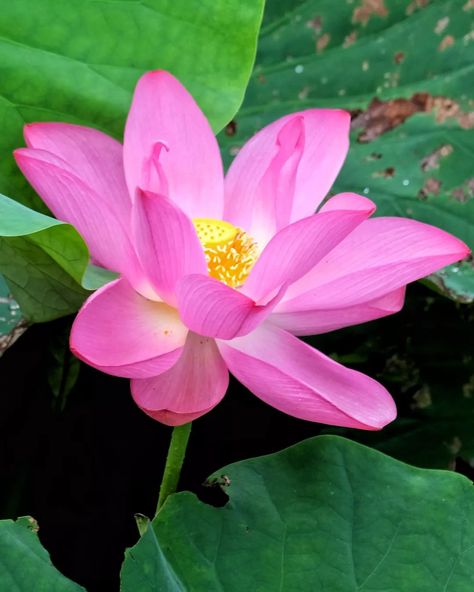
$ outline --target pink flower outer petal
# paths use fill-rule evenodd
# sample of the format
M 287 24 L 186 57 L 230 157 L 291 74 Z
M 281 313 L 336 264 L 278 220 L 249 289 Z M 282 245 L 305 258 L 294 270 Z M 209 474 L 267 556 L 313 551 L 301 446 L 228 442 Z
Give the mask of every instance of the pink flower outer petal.
M 178 307 L 182 321 L 193 332 L 210 337 L 218 337 L 222 339 L 231 339 L 239 335 L 244 335 L 250 332 L 266 318 L 281 299 L 286 289 L 286 285 L 281 286 L 279 290 L 266 302 L 258 304 L 240 292 L 212 277 L 201 275 L 189 275 L 181 279 L 177 288 Z
M 165 150 L 161 151 L 159 159 L 162 174 L 166 179 L 169 193 L 167 197 L 176 203 L 190 218 L 203 217 L 221 219 L 223 210 L 223 173 L 221 157 L 217 142 L 207 120 L 193 98 L 180 82 L 169 73 L 164 71 L 152 71 L 143 75 L 137 84 L 126 124 L 124 140 L 124 160 L 125 174 L 130 194 L 134 197 L 137 187 L 157 193 L 161 190 L 152 183 L 158 178 L 146 168 L 155 165 L 152 156 L 156 144 L 166 146 Z
M 73 225 L 84 239 L 95 262 L 104 267 L 123 274 L 140 291 L 149 291 L 149 286 L 130 239 L 130 220 L 125 221 L 101 197 L 73 172 L 69 165 L 53 154 L 42 150 L 26 148 L 16 150 L 14 154 L 18 165 L 27 179 L 58 219 Z
M 24 135 L 28 147 L 43 150 L 51 153 L 65 161 L 73 172 L 100 197 L 115 214 L 125 227 L 129 227 L 132 200 L 128 192 L 123 169 L 123 149 L 121 144 L 111 137 L 95 129 L 82 126 L 64 123 L 33 123 L 25 126 Z
M 367 322 L 399 312 L 403 308 L 405 293 L 405 286 L 388 294 L 368 302 L 344 308 L 313 310 L 278 312 L 273 311 L 268 320 L 275 325 L 295 335 L 316 335 Z
M 218 347 L 231 373 L 254 394 L 270 405 L 289 415 L 305 420 L 333 425 L 377 431 L 396 418 L 396 408 L 392 398 L 383 386 L 368 376 L 340 365 L 292 335 L 266 322 L 249 335 L 229 341 L 218 341 Z
M 161 302 L 155 302 L 142 297 L 123 279 L 118 279 L 102 287 L 87 300 L 75 318 L 70 335 L 70 347 L 74 354 L 88 364 L 102 371 L 113 375 L 131 378 L 142 378 L 155 376 L 167 370 L 177 362 L 186 340 L 187 330 L 180 321 L 176 310 Z
M 277 312 L 344 308 L 369 302 L 465 257 L 469 253 L 469 249 L 462 241 L 440 229 L 411 219 L 391 217 L 381 217 L 365 221 L 332 250 L 329 254 L 308 273 L 288 288 L 284 301 L 279 304 Z
M 156 377 L 142 380 L 138 379 L 132 380 L 131 386 L 133 398 L 138 406 L 151 417 L 167 425 L 181 425 L 205 414 L 221 401 L 227 389 L 229 380 L 227 368 L 213 339 L 200 336 L 190 332 L 180 358 L 174 366 L 166 372 Z
M 207 276 L 208 271 L 203 249 L 191 220 L 171 201 L 163 196 L 144 191 L 138 190 L 133 209 L 132 220 L 135 247 L 144 269 L 147 269 L 150 279 L 161 298 L 171 305 L 176 305 L 176 299 L 175 292 L 176 284 L 183 276 L 193 273 L 200 273 Z

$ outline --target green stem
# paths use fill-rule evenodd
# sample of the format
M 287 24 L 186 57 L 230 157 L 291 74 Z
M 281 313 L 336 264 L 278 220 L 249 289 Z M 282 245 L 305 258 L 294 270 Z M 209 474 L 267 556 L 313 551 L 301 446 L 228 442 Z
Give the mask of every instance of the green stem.
M 156 513 L 160 510 L 167 498 L 176 491 L 178 484 L 182 467 L 191 430 L 192 422 L 179 426 L 173 428 L 171 439 L 160 489 Z

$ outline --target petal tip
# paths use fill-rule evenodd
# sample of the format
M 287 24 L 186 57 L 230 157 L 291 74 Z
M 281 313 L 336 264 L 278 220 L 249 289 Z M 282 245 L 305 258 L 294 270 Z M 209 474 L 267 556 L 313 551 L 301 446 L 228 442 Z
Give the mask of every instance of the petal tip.
M 397 416 L 397 408 L 395 403 L 393 399 L 390 394 L 386 390 L 386 400 L 377 417 L 374 417 L 370 423 L 367 423 L 367 430 L 372 431 L 380 431 L 395 420 Z

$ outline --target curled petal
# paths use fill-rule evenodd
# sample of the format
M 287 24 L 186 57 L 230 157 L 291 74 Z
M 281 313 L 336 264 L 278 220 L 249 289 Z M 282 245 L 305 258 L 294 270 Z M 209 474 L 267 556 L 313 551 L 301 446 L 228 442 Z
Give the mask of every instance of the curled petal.
M 134 378 L 155 376 L 169 369 L 178 360 L 186 339 L 187 331 L 179 319 L 177 312 L 163 302 L 155 302 L 142 297 L 123 279 L 118 279 L 102 287 L 89 298 L 78 313 L 72 327 L 70 341 L 71 349 L 75 355 L 90 365 L 112 375 Z
M 250 234 L 264 243 L 270 229 L 278 230 L 283 226 L 312 214 L 330 189 L 342 165 L 348 150 L 350 115 L 346 112 L 337 110 L 313 109 L 288 115 L 265 127 L 249 140 L 240 151 L 229 169 L 225 182 L 225 202 L 224 217 L 235 225 L 246 229 Z
M 266 322 L 251 334 L 228 342 L 218 342 L 219 349 L 231 373 L 251 391 L 268 404 L 288 414 L 301 419 L 333 425 L 371 430 L 380 429 L 395 419 L 396 409 L 392 398 L 383 386 L 368 376 L 340 365 L 290 334 Z
M 194 334 L 190 332 L 180 358 L 174 366 L 166 372 L 154 378 L 132 380 L 132 394 L 135 401 L 140 408 L 151 417 L 168 425 L 180 425 L 193 420 L 209 411 L 220 402 L 226 392 L 229 378 L 226 366 L 218 350 L 214 340 Z
M 179 206 L 190 218 L 204 217 L 221 219 L 223 209 L 223 175 L 221 158 L 216 139 L 205 117 L 192 97 L 176 78 L 164 71 L 152 71 L 141 77 L 136 87 L 125 130 L 124 145 L 124 158 L 125 174 L 130 193 L 133 197 L 138 187 L 156 193 L 162 193 L 165 179 L 167 196 Z M 166 150 L 160 150 L 158 159 L 156 146 L 164 146 Z

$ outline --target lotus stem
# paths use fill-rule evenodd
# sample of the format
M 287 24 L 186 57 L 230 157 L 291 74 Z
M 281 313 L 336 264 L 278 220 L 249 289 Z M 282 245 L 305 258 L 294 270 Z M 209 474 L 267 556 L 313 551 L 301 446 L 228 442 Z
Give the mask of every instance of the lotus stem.
M 176 492 L 186 452 L 188 442 L 191 430 L 192 422 L 183 425 L 174 427 L 172 433 L 162 480 L 159 495 L 156 512 L 157 514 L 168 497 L 172 494 Z

